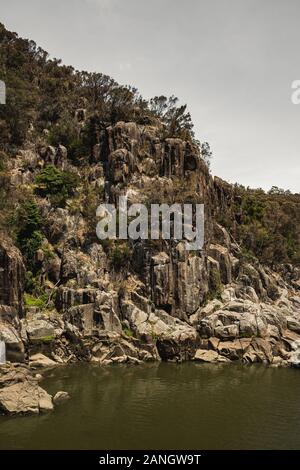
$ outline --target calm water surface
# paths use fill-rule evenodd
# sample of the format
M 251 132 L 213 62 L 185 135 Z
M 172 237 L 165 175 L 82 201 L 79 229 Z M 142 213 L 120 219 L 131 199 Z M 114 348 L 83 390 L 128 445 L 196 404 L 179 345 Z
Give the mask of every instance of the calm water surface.
M 215 365 L 205 365 L 190 363 L 176 365 L 163 363 L 154 365 L 101 367 L 85 364 L 63 367 L 48 372 L 42 386 L 53 394 L 59 390 L 67 390 L 73 399 L 58 407 L 51 414 L 29 417 L 0 417 L 0 449 L 300 449 L 300 370 L 267 368 L 263 366 Z

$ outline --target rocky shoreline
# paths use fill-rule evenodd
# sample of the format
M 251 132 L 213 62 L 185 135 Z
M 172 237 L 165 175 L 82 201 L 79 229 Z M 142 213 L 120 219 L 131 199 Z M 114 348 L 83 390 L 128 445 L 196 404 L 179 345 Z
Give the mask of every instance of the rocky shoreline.
M 95 326 L 90 317 L 96 307 L 91 303 L 76 305 L 68 309 L 66 313 L 60 314 L 55 310 L 44 311 L 34 308 L 27 308 L 21 319 L 11 306 L 1 305 L 0 340 L 5 342 L 7 364 L 0 365 L 0 410 L 7 414 L 36 414 L 53 410 L 55 402 L 59 401 L 58 397 L 52 397 L 40 387 L 41 371 L 54 367 L 84 361 L 104 366 L 112 364 L 141 364 L 148 361 L 166 361 L 179 362 L 191 360 L 206 363 L 222 363 L 239 362 L 247 364 L 260 363 L 274 367 L 283 366 L 299 367 L 300 324 L 299 319 L 300 298 L 279 275 L 272 277 L 269 272 L 267 279 L 279 290 L 275 300 L 269 298 L 264 301 L 259 299 L 254 288 L 250 286 L 243 287 L 234 283 L 225 287 L 218 299 L 212 299 L 190 316 L 188 322 L 172 316 L 162 310 L 156 309 L 150 301 L 135 291 L 130 292 L 132 296 L 119 299 L 118 307 L 122 316 L 122 323 L 111 308 L 114 293 L 105 295 L 106 302 L 111 302 L 106 308 L 106 328 Z M 63 400 L 65 392 L 59 392 Z
M 39 385 L 39 370 L 80 361 L 104 366 L 114 364 L 139 364 L 150 361 L 225 363 L 237 361 L 247 364 L 260 363 L 272 366 L 300 366 L 300 195 L 273 186 L 269 192 L 230 184 L 210 173 L 210 144 L 196 140 L 190 114 L 185 105 L 179 105 L 177 98 L 160 96 L 145 101 L 135 88 L 122 86 L 106 75 L 78 71 L 53 59 L 32 41 L 23 39 L 0 24 L 2 70 L 14 86 L 8 87 L 8 105 L 0 120 L 0 364 L 0 409 L 6 413 L 41 412 L 53 409 L 54 402 L 64 399 L 64 393 L 52 398 Z M 120 199 L 127 201 L 127 207 L 141 203 L 149 216 L 154 203 L 169 208 L 169 237 L 153 236 L 148 224 L 143 233 L 135 218 L 137 237 L 122 237 L 119 216 L 115 236 L 99 240 L 96 228 L 105 212 L 102 204 L 112 204 L 120 216 Z M 182 231 L 174 230 L 181 212 L 183 222 L 186 203 L 192 211 L 204 207 L 204 232 L 197 250 L 188 250 L 186 243 L 189 229 L 194 228 L 196 217 L 191 217 Z
M 60 391 L 56 393 L 53 397 L 46 392 L 38 383 L 43 379 L 42 375 L 34 372 L 31 368 L 23 364 L 14 364 L 8 363 L 4 365 L 0 365 L 0 409 L 2 413 L 10 415 L 37 414 L 53 411 L 53 407 L 70 398 L 66 392 Z
M 121 299 L 119 306 L 122 313 L 123 328 L 113 328 L 114 315 L 111 311 L 108 317 L 111 323 L 107 329 L 91 327 L 90 318 L 91 304 L 76 305 L 64 315 L 58 315 L 57 311 L 42 311 L 27 309 L 20 320 L 19 315 L 9 316 L 13 308 L 1 305 L 0 339 L 5 341 L 7 360 L 12 361 L 0 366 L 0 410 L 6 414 L 37 414 L 53 410 L 55 404 L 69 397 L 65 392 L 60 392 L 52 398 L 39 384 L 42 378 L 39 372 L 58 366 L 84 361 L 104 366 L 112 364 L 141 364 L 147 361 L 166 361 L 179 362 L 191 360 L 206 363 L 222 363 L 239 362 L 247 364 L 260 363 L 274 367 L 299 367 L 300 324 L 299 319 L 300 298 L 295 291 L 290 289 L 281 276 L 277 276 L 277 284 L 278 294 L 276 300 L 260 301 L 253 287 L 248 286 L 244 289 L 233 283 L 225 288 L 218 299 L 213 299 L 191 316 L 188 322 L 173 317 L 164 311 L 153 308 L 153 304 L 136 292 L 130 299 L 126 298 Z
M 186 251 L 184 241 L 153 242 L 138 240 L 126 248 L 110 243 L 108 247 L 95 238 L 94 212 L 91 226 L 83 208 L 86 186 L 79 186 L 73 200 L 64 208 L 52 205 L 50 199 L 35 194 L 35 203 L 45 222 L 44 239 L 34 256 L 35 278 L 30 277 L 21 252 L 6 233 L 0 234 L 0 333 L 1 351 L 5 350 L 6 362 L 25 364 L 22 374 L 31 378 L 9 385 L 22 388 L 26 382 L 35 395 L 33 410 L 51 407 L 49 397 L 43 394 L 30 371 L 36 367 L 49 367 L 83 361 L 105 365 L 117 363 L 139 364 L 148 361 L 180 361 L 262 363 L 275 366 L 298 366 L 300 353 L 300 269 L 292 264 L 284 264 L 271 269 L 254 258 L 249 259 L 226 228 L 217 222 L 218 214 L 233 214 L 238 200 L 231 185 L 211 176 L 198 148 L 190 142 L 179 139 L 162 139 L 159 127 L 120 122 L 102 133 L 89 166 L 81 168 L 82 176 L 95 191 L 105 188 L 103 199 L 115 202 L 120 195 L 126 195 L 129 203 L 154 201 L 158 194 L 184 202 L 192 196 L 206 204 L 205 246 L 203 250 L 192 252 Z M 10 185 L 15 189 L 34 186 L 35 175 L 50 163 L 61 169 L 70 167 L 67 149 L 28 142 L 9 163 Z M 29 281 L 46 295 L 46 302 L 24 293 Z M 71 207 L 75 202 L 82 208 L 75 214 Z M 1 366 L 0 377 L 10 376 Z M 130 249 L 130 267 L 127 263 Z

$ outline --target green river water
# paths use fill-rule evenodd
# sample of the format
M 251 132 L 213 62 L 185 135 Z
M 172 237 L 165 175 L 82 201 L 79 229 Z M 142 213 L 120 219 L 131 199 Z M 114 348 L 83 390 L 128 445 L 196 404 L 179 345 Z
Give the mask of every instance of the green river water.
M 246 366 L 229 364 L 211 365 L 190 363 L 172 364 L 161 363 L 137 366 L 125 366 L 119 365 L 103 367 L 86 364 L 73 365 L 48 371 L 41 385 L 52 394 L 59 390 L 68 391 L 72 399 L 57 407 L 53 413 L 38 416 L 16 417 L 0 417 L 0 449 L 217 449 L 300 449 L 300 370 L 272 368 L 261 366 Z

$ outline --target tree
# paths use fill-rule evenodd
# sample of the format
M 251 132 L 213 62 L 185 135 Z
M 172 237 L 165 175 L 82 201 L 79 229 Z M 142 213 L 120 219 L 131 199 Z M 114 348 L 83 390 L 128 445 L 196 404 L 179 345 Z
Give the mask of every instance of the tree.
M 292 193 L 288 190 L 285 190 L 276 186 L 272 186 L 268 193 L 268 194 L 273 195 L 271 194 L 284 195 L 288 195 Z
M 15 225 L 17 228 L 17 244 L 25 258 L 28 266 L 32 271 L 34 268 L 34 260 L 35 254 L 40 247 L 44 237 L 41 231 L 42 225 L 42 219 L 38 208 L 34 200 L 29 200 L 24 202 L 18 207 L 15 220 Z
M 202 157 L 205 161 L 207 163 L 208 167 L 210 167 L 212 155 L 212 150 L 211 152 L 210 146 L 208 142 L 202 142 L 204 143 L 200 144 L 201 155 Z
M 116 82 L 110 77 L 101 73 L 97 73 L 79 72 L 79 77 L 83 91 L 84 95 L 88 98 L 92 105 L 94 111 L 97 111 L 101 114 L 105 115 L 105 109 L 110 98 L 110 94 L 112 89 L 116 86 Z
M 168 136 L 172 137 L 173 136 L 185 137 L 188 135 L 193 136 L 193 131 L 192 133 L 193 125 L 190 114 L 187 110 L 187 105 L 178 106 L 178 98 L 173 95 L 168 98 L 164 96 L 156 96 L 150 100 L 149 105 L 151 112 L 156 116 L 161 119 L 164 124 L 165 124 Z

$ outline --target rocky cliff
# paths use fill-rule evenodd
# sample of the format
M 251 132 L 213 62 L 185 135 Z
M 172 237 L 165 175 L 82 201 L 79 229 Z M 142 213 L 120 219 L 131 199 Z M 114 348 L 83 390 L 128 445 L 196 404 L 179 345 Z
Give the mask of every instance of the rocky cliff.
M 190 130 L 190 120 L 184 109 L 171 107 L 163 115 L 133 93 L 100 76 L 82 75 L 45 58 L 43 51 L 1 28 L 0 35 L 5 52 L 1 60 L 8 79 L 21 71 L 34 89 L 30 113 L 27 107 L 22 118 L 14 100 L 8 99 L 8 108 L 0 113 L 1 146 L 0 159 L 1 202 L 0 273 L 0 341 L 5 341 L 7 361 L 25 362 L 33 366 L 62 364 L 82 360 L 103 364 L 160 360 L 176 361 L 195 360 L 206 362 L 225 362 L 239 360 L 248 363 L 260 362 L 276 365 L 298 364 L 298 349 L 300 342 L 299 196 L 275 191 L 271 194 L 233 186 L 210 174 L 207 158 L 207 148 L 196 142 Z M 129 203 L 203 203 L 205 208 L 205 240 L 203 250 L 187 251 L 183 240 L 100 241 L 96 236 L 96 208 L 102 202 L 117 203 L 119 196 L 126 196 Z
M 119 122 L 104 131 L 94 151 L 94 161 L 84 168 L 72 167 L 68 160 L 68 148 L 27 143 L 9 163 L 10 184 L 14 190 L 33 191 L 37 175 L 50 163 L 60 170 L 68 169 L 77 173 L 81 181 L 64 208 L 56 207 L 49 198 L 36 194 L 35 201 L 45 222 L 43 239 L 34 259 L 37 281 L 47 294 L 47 299 L 41 306 L 26 294 L 23 302 L 25 271 L 21 253 L 8 238 L 2 235 L 0 252 L 1 270 L 1 310 L 0 337 L 6 342 L 8 359 L 29 361 L 38 351 L 58 363 L 85 360 L 107 364 L 113 362 L 138 362 L 148 360 L 197 360 L 210 362 L 236 360 L 282 364 L 294 361 L 300 335 L 300 290 L 299 269 L 290 265 L 281 266 L 281 273 L 262 265 L 256 260 L 249 261 L 231 234 L 217 222 L 219 213 L 230 214 L 234 211 L 236 195 L 234 188 L 221 180 L 211 176 L 197 146 L 178 138 L 161 139 L 159 127 Z M 149 240 L 100 242 L 95 236 L 96 217 L 90 221 L 85 212 L 95 193 L 99 196 L 97 202 L 106 201 L 115 202 L 120 195 L 126 195 L 129 202 L 201 202 L 205 204 L 205 246 L 201 251 L 186 251 L 184 241 Z

